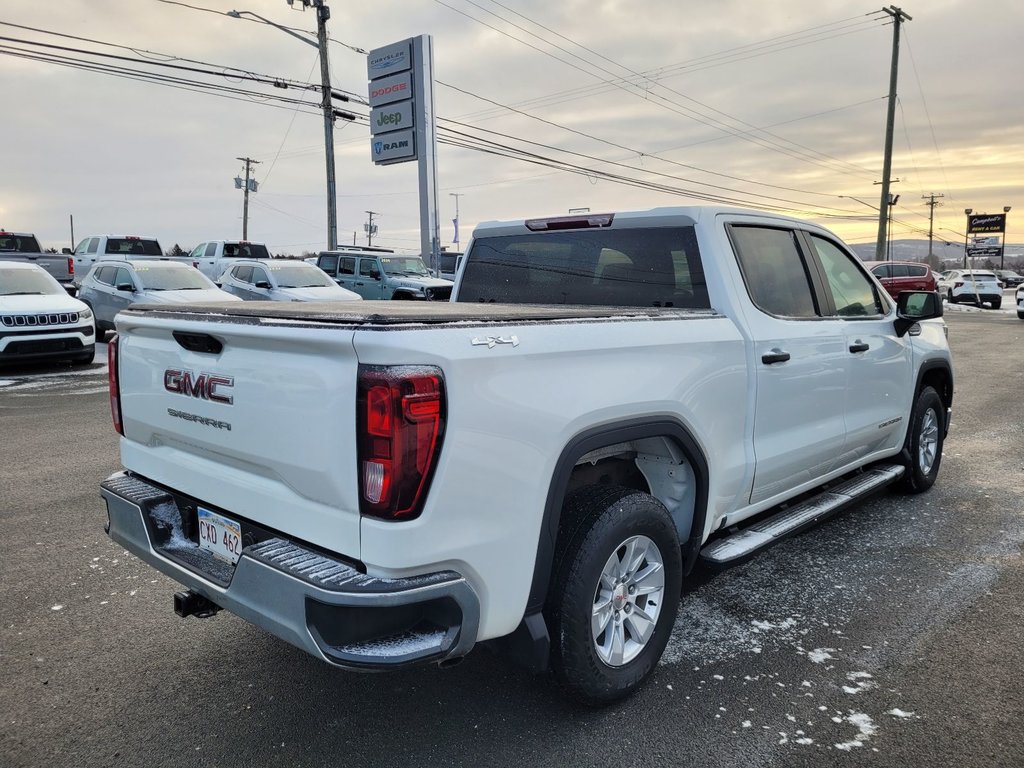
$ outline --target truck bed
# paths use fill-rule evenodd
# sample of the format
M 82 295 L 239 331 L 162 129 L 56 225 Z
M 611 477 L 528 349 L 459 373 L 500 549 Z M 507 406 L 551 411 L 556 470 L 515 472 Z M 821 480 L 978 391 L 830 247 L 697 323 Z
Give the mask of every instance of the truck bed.
M 458 323 L 470 326 L 534 322 L 644 319 L 653 320 L 675 320 L 691 317 L 707 317 L 716 313 L 709 310 L 651 307 L 627 307 L 521 304 L 377 301 L 299 302 L 248 301 L 243 303 L 190 304 L 177 306 L 135 304 L 127 312 L 139 312 L 168 317 L 178 317 L 237 323 L 269 321 L 302 322 L 350 326 L 441 325 Z

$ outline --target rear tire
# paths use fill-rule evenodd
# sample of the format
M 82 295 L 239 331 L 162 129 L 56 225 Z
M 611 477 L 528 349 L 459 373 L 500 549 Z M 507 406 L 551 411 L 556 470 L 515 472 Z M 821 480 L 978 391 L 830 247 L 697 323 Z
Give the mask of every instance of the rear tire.
M 1024 320 L 1024 311 L 1017 310 L 1017 317 L 1020 319 Z
M 570 493 L 565 502 L 556 551 L 554 578 L 545 612 L 552 639 L 552 668 L 559 683 L 576 699 L 593 707 L 610 703 L 633 694 L 653 672 L 667 644 L 678 608 L 682 569 L 680 545 L 675 525 L 666 508 L 654 497 L 629 488 L 610 486 L 589 486 Z
M 936 480 L 941 462 L 945 430 L 944 426 L 945 408 L 942 400 L 934 388 L 925 386 L 918 394 L 913 407 L 905 445 L 905 452 L 909 457 L 909 461 L 905 462 L 906 470 L 902 480 L 903 489 L 910 493 L 920 493 L 928 490 Z
M 947 289 L 947 299 L 948 303 L 953 304 L 957 303 L 957 301 L 953 294 L 952 289 Z
M 1001 308 L 1002 301 L 1001 298 L 992 301 L 991 304 L 992 309 L 997 310 Z

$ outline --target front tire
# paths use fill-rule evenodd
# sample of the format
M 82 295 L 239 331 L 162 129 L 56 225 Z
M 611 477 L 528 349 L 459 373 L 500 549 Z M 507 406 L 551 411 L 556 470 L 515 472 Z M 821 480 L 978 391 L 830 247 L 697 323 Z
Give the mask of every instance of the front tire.
M 654 497 L 628 488 L 609 486 L 590 486 L 575 491 L 566 499 L 556 551 L 555 576 L 545 613 L 552 635 L 552 667 L 559 682 L 575 699 L 593 706 L 611 703 L 634 693 L 654 670 L 668 641 L 678 608 L 682 569 L 680 545 L 675 525 L 666 508 Z
M 952 289 L 947 289 L 947 299 L 948 303 L 953 304 L 957 303 L 957 301 L 953 294 Z
M 936 480 L 941 462 L 945 430 L 944 425 L 945 407 L 942 400 L 934 388 L 925 386 L 918 395 L 913 408 L 904 450 L 910 461 L 905 462 L 906 470 L 902 482 L 904 490 L 911 493 L 919 493 L 929 490 Z

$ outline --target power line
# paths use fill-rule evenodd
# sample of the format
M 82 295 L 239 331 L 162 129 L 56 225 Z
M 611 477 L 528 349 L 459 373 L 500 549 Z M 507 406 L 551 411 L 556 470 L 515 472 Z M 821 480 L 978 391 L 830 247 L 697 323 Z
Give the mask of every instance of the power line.
M 582 72 L 598 79 L 607 85 L 617 87 L 635 96 L 639 96 L 663 108 L 767 149 L 785 154 L 791 158 L 818 165 L 825 165 L 822 161 L 811 157 L 808 152 L 820 155 L 836 162 L 856 168 L 856 173 L 874 173 L 858 167 L 774 135 L 770 135 L 800 148 L 792 150 L 770 139 L 764 139 L 742 133 L 714 118 L 706 116 L 667 98 L 646 91 L 640 94 L 625 85 L 627 84 L 638 89 L 639 85 L 628 79 L 606 80 L 599 75 L 538 47 L 482 20 L 474 17 L 450 5 L 442 0 L 434 0 L 439 4 L 528 47 Z M 616 78 L 621 77 L 606 68 L 588 61 L 561 46 L 551 42 L 508 20 L 480 6 L 472 0 L 465 1 L 564 53 Z M 750 124 L 665 86 L 661 86 L 672 93 L 741 124 L 754 128 Z M 641 78 L 645 76 L 621 65 L 615 64 Z M 831 169 L 849 174 L 852 172 L 839 169 Z

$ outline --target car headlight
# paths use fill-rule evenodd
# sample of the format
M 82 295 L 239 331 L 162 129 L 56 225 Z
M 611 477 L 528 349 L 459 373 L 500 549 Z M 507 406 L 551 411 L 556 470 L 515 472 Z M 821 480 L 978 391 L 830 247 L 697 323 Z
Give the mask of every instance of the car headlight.
M 87 309 L 82 310 L 78 313 L 81 320 L 89 320 L 93 318 L 93 313 L 90 309 L 86 308 Z

